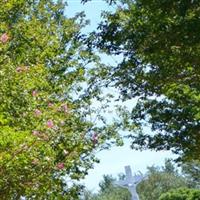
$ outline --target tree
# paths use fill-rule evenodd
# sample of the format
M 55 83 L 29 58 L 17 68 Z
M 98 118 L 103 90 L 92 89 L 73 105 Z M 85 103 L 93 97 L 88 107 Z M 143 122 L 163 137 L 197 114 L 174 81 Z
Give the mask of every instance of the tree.
M 116 0 L 104 0 L 108 3 L 111 4 L 116 2 Z M 81 0 L 81 4 L 82 2 L 83 4 L 88 2 L 93 0 Z
M 128 189 L 122 188 L 118 186 L 115 186 L 113 183 L 115 180 L 112 176 L 106 175 L 103 176 L 103 181 L 99 182 L 100 190 L 97 194 L 90 195 L 89 199 L 88 196 L 86 195 L 87 198 L 84 199 L 86 200 L 88 198 L 88 200 L 131 200 L 131 195 Z
M 183 175 L 178 173 L 178 169 L 177 168 L 171 160 L 167 159 L 164 166 L 160 167 L 152 166 L 147 168 L 148 170 L 146 176 L 146 178 L 137 186 L 137 190 L 140 198 L 140 200 L 153 200 L 151 199 L 158 200 L 161 196 L 161 195 L 171 191 L 172 189 L 185 188 L 187 189 L 188 186 L 192 187 L 191 186 L 187 181 L 189 181 Z M 127 189 L 114 185 L 113 184 L 116 179 L 115 179 L 111 176 L 107 175 L 103 175 L 103 180 L 99 184 L 100 189 L 98 193 L 96 194 L 93 193 L 89 191 L 85 191 L 83 200 L 108 200 L 123 199 L 127 200 L 131 199 L 130 193 Z M 118 177 L 123 179 L 122 175 Z
M 99 27 L 100 31 L 95 34 L 97 39 L 95 43 L 88 45 L 94 45 L 109 54 L 116 55 L 123 55 L 123 60 L 119 63 L 117 67 L 108 67 L 107 74 L 104 78 L 108 84 L 120 89 L 121 99 L 125 101 L 137 97 L 138 99 L 137 104 L 132 111 L 126 121 L 125 126 L 130 123 L 140 127 L 146 123 L 151 126 L 153 133 L 149 133 L 131 134 L 130 136 L 133 140 L 132 147 L 138 149 L 144 149 L 146 148 L 158 150 L 171 150 L 175 153 L 179 154 L 182 159 L 199 159 L 200 152 L 199 143 L 200 112 L 199 107 L 200 99 L 199 95 L 200 89 L 199 76 L 200 78 L 199 63 L 199 49 L 200 43 L 199 30 L 200 24 L 198 19 L 199 13 L 200 1 L 196 0 L 192 1 L 188 0 L 171 1 L 149 0 L 121 0 L 115 13 L 104 13 L 105 19 Z
M 167 193 L 162 195 L 159 199 L 160 200 L 199 200 L 200 198 L 200 190 L 190 189 L 186 189 L 182 188 L 184 189 L 173 190 Z
M 24 196 L 28 199 L 75 199 L 81 186 L 73 182 L 84 177 L 87 172 L 93 165 L 93 163 L 99 161 L 94 157 L 95 149 L 103 148 L 102 146 L 109 137 L 113 136 L 113 126 L 102 125 L 98 127 L 95 121 L 89 120 L 89 116 L 96 118 L 95 113 L 88 109 L 91 104 L 93 98 L 99 91 L 87 93 L 84 92 L 89 73 L 86 68 L 88 63 L 96 62 L 96 56 L 87 51 L 83 41 L 83 37 L 80 33 L 81 28 L 85 25 L 82 15 L 69 19 L 64 15 L 65 4 L 61 1 L 47 0 L 8 0 L 0 2 L 0 99 L 0 195 L 2 200 L 13 199 L 19 199 Z
M 187 183 L 183 176 L 180 176 L 177 171 L 173 166 L 173 163 L 166 159 L 165 166 L 161 168 L 153 166 L 148 168 L 147 177 L 147 178 L 140 183 L 137 188 L 139 196 L 141 200 L 150 200 L 155 199 L 153 200 L 158 200 L 161 195 L 171 190 L 171 189 L 175 189 L 183 187 L 187 187 Z
M 200 165 L 199 161 L 190 161 L 192 162 L 184 163 L 181 165 L 182 171 L 182 173 L 186 179 L 190 187 L 194 188 L 198 188 L 199 190 L 200 186 Z

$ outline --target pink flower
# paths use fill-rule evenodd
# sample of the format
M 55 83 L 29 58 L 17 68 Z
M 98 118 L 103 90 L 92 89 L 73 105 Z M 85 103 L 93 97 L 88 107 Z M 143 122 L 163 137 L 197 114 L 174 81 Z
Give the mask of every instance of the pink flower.
M 48 105 L 49 108 L 53 107 L 53 103 L 49 102 Z
M 5 44 L 9 39 L 9 35 L 8 37 L 7 33 L 5 33 L 1 35 L 0 40 L 1 42 Z
M 16 71 L 19 73 L 23 72 L 27 72 L 29 69 L 29 67 L 25 66 L 20 66 L 16 68 Z
M 64 163 L 60 162 L 62 163 L 58 163 L 57 165 L 57 168 L 61 170 L 62 169 L 64 168 Z
M 32 96 L 35 97 L 37 96 L 37 91 L 33 90 L 32 92 Z
M 92 137 L 92 140 L 95 145 L 98 141 L 98 136 L 95 132 Z
M 54 124 L 52 120 L 48 120 L 47 123 L 47 127 L 49 128 L 53 128 L 54 126 Z
M 39 160 L 38 159 L 34 159 L 32 162 L 33 165 L 37 165 L 39 162 Z
M 43 113 L 38 109 L 36 109 L 35 112 L 35 116 L 39 116 Z
M 41 135 L 40 134 L 40 132 L 35 130 L 31 132 L 33 133 L 32 134 L 35 136 Z
M 65 104 L 64 103 L 61 107 L 64 112 L 67 113 L 68 111 L 68 106 Z

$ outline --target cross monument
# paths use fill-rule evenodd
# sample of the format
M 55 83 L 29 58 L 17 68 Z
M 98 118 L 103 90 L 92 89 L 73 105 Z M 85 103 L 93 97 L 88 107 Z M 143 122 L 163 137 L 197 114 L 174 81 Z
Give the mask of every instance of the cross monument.
M 140 172 L 138 173 L 133 176 L 132 174 L 131 167 L 129 166 L 125 166 L 125 179 L 123 180 L 116 181 L 115 184 L 128 189 L 130 192 L 132 196 L 132 199 L 130 200 L 139 200 L 139 197 L 136 190 L 136 186 L 146 177 Z

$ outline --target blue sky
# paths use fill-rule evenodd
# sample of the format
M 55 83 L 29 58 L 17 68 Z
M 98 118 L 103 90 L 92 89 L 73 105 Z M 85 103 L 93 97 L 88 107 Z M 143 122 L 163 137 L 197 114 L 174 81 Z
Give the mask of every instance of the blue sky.
M 84 181 L 83 181 L 88 189 L 96 191 L 98 188 L 98 184 L 104 174 L 111 174 L 116 177 L 120 172 L 124 172 L 124 165 L 131 165 L 134 172 L 140 171 L 145 173 L 147 166 L 156 165 L 162 165 L 165 159 L 174 156 L 170 152 L 166 152 L 144 151 L 142 152 L 131 150 L 129 146 L 131 144 L 126 140 L 124 147 L 115 147 L 110 150 L 106 150 L 101 152 L 96 155 L 100 159 L 100 163 L 95 165 L 95 167 L 89 171 L 89 174 Z M 100 21 L 101 11 L 109 10 L 113 10 L 115 8 L 109 6 L 102 0 L 94 0 L 84 5 L 80 4 L 80 0 L 68 0 L 68 6 L 66 10 L 66 15 L 70 17 L 74 16 L 75 13 L 82 11 L 84 11 L 86 15 L 86 18 L 91 21 L 90 25 L 83 31 L 89 32 L 94 30 L 97 26 Z M 113 64 L 113 58 L 103 56 L 104 62 Z M 130 104 L 134 102 L 129 102 Z

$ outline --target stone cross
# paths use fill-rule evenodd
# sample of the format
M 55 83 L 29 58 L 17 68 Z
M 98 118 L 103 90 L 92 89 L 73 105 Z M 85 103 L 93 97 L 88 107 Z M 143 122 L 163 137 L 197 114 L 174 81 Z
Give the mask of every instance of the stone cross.
M 139 197 L 136 190 L 136 186 L 145 178 L 143 174 L 140 171 L 139 173 L 134 175 L 133 177 L 132 173 L 131 168 L 130 166 L 125 166 L 125 179 L 123 180 L 116 181 L 115 184 L 120 186 L 123 187 L 127 188 L 130 192 L 132 196 L 132 200 L 139 200 Z

